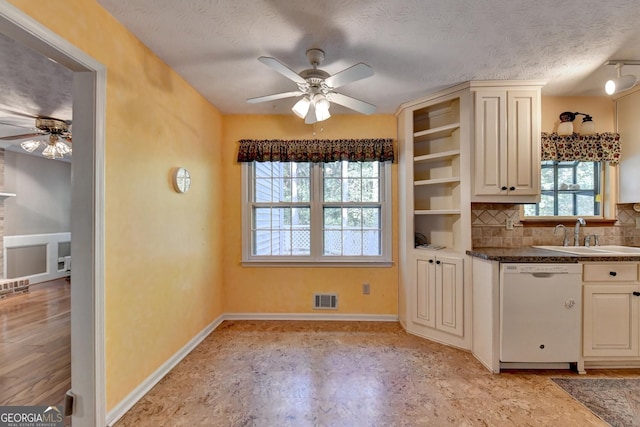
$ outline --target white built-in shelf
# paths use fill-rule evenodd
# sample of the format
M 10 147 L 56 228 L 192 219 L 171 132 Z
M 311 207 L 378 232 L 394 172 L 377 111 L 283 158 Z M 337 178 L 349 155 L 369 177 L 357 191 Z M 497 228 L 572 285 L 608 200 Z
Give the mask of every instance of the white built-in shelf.
M 414 139 L 418 139 L 421 141 L 433 140 L 442 138 L 450 136 L 455 130 L 459 129 L 461 123 L 457 122 L 442 126 L 421 131 L 414 133 Z
M 4 200 L 9 197 L 14 197 L 17 195 L 14 193 L 10 193 L 0 192 L 0 201 Z
M 414 181 L 414 185 L 416 186 L 429 185 L 433 185 L 451 183 L 456 183 L 460 182 L 460 177 L 445 177 L 447 178 L 442 178 L 423 180 Z
M 443 160 L 453 158 L 460 155 L 460 151 L 458 148 L 457 150 L 453 150 L 440 152 L 431 154 L 423 155 L 414 157 L 414 163 L 425 162 Z
M 461 210 L 459 209 L 436 209 L 432 210 L 415 210 L 414 213 L 416 215 L 457 215 L 461 214 Z

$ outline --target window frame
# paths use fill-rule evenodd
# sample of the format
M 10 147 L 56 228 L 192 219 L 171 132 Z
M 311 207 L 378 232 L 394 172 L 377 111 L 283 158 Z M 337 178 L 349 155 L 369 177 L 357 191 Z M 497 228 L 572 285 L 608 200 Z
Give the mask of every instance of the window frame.
M 612 192 L 612 178 L 616 175 L 612 169 L 612 167 L 607 161 L 600 161 L 599 174 L 600 178 L 599 187 L 601 200 L 600 201 L 600 215 L 550 216 L 525 216 L 525 210 L 524 205 L 520 205 L 520 221 L 524 223 L 528 222 L 533 223 L 544 223 L 548 222 L 561 223 L 567 221 L 574 221 L 580 217 L 588 220 L 590 219 L 597 222 L 604 222 L 611 221 L 610 214 L 611 210 L 611 206 L 615 206 L 616 201 L 615 196 Z M 542 189 L 540 189 L 540 196 L 542 193 Z M 542 173 L 539 178 L 542 179 Z M 540 166 L 543 166 L 541 161 Z
M 350 202 L 323 202 L 323 163 L 310 162 L 311 187 L 310 192 L 310 218 L 311 236 L 310 255 L 273 256 L 269 255 L 253 255 L 251 246 L 252 242 L 252 210 L 253 180 L 252 171 L 254 162 L 243 162 L 241 166 L 242 170 L 242 265 L 254 266 L 369 266 L 387 267 L 392 265 L 392 203 L 391 162 L 379 162 L 380 168 L 380 202 L 352 202 L 354 206 L 380 205 L 380 226 L 381 254 L 376 256 L 331 256 L 323 255 L 323 207 L 347 206 Z M 293 205 L 289 202 L 282 202 L 282 207 Z

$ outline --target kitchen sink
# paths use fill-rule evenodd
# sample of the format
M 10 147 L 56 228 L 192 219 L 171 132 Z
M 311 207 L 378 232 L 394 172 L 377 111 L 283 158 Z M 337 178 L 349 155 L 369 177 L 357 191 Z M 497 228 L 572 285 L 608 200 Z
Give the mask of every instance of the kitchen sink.
M 640 256 L 640 248 L 614 245 L 605 245 L 601 246 L 594 246 L 590 247 L 580 246 L 532 246 L 535 248 L 557 251 L 576 255 L 591 256 Z

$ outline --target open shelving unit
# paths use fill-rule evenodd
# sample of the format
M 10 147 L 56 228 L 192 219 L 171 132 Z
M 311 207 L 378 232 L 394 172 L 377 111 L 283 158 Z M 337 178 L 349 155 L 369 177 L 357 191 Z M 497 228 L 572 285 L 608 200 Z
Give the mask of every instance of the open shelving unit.
M 461 213 L 461 177 L 460 102 L 460 97 L 450 97 L 450 98 L 418 106 L 412 112 L 413 133 L 411 139 L 413 161 L 411 166 L 413 183 L 413 195 L 412 200 L 414 233 L 419 233 L 425 236 L 430 244 L 441 246 L 451 250 L 463 250 L 459 237 L 462 232 L 460 219 Z

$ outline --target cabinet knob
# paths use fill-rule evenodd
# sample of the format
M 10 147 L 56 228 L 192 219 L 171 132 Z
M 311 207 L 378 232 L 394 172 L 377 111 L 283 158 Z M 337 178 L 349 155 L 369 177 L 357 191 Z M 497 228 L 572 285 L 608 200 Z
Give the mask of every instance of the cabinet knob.
M 441 261 L 437 260 L 439 261 L 436 261 L 436 264 L 439 264 L 437 265 L 441 264 Z
M 428 259 L 430 260 L 427 262 L 432 263 L 435 261 L 433 259 Z
M 640 296 L 640 292 L 634 291 L 633 294 L 635 296 Z
M 613 271 L 611 271 L 609 272 L 610 276 L 615 277 L 617 274 L 617 272 Z
M 501 190 L 505 191 L 503 190 L 507 190 L 507 187 L 506 186 L 502 186 L 501 189 Z
M 509 189 L 510 191 L 514 191 L 516 188 L 513 186 L 512 185 Z

